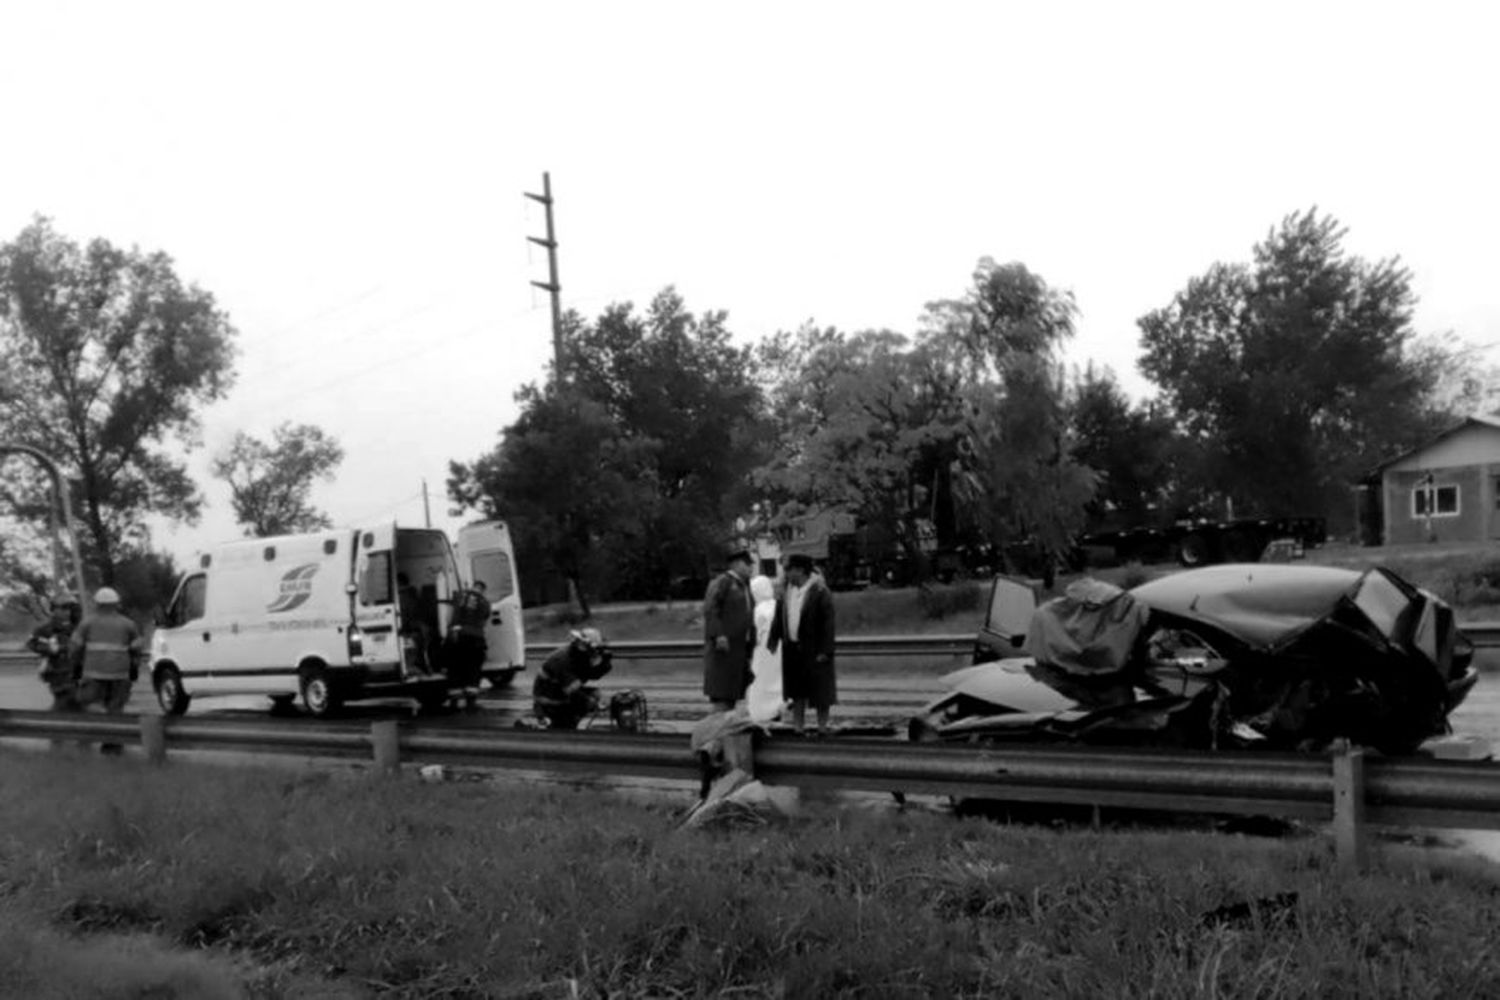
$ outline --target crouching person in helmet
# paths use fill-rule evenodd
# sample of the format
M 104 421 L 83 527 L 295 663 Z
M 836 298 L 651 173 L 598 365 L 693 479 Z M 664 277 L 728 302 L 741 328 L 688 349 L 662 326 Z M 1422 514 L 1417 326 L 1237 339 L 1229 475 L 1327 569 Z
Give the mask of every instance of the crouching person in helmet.
M 99 703 L 107 714 L 121 714 L 129 698 L 133 682 L 137 679 L 143 647 L 139 626 L 119 610 L 120 596 L 113 588 L 103 587 L 94 595 L 96 611 L 84 619 L 72 635 L 70 645 L 76 676 L 80 678 L 79 699 L 83 707 Z M 123 749 L 119 744 L 104 744 L 101 748 L 104 753 L 121 753 Z
M 81 608 L 77 597 L 69 593 L 62 593 L 53 598 L 51 605 L 51 618 L 33 630 L 26 647 L 41 657 L 39 676 L 48 686 L 53 697 L 52 712 L 75 712 L 79 710 L 78 693 L 69 647 L 72 634 L 79 624 Z
M 534 712 L 551 728 L 576 729 L 583 718 L 596 712 L 599 707 L 598 692 L 586 685 L 609 673 L 612 668 L 611 655 L 599 629 L 587 628 L 571 633 L 569 642 L 548 656 L 533 684 Z

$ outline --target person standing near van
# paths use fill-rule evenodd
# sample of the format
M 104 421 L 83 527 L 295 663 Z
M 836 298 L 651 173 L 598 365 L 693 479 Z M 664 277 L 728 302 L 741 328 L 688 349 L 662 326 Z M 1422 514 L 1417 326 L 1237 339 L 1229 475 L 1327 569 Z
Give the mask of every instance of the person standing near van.
M 95 613 L 84 619 L 71 636 L 70 649 L 81 681 L 79 702 L 85 708 L 98 702 L 107 714 L 121 714 L 129 698 L 133 682 L 137 679 L 143 646 L 139 626 L 119 610 L 120 596 L 112 587 L 102 587 L 94 595 Z M 107 753 L 120 753 L 124 749 L 117 744 L 105 744 L 100 748 Z
M 728 553 L 725 572 L 711 582 L 703 601 L 704 639 L 704 692 L 716 711 L 729 711 L 745 694 L 751 680 L 750 660 L 754 640 L 753 603 L 747 587 L 753 564 L 749 551 L 737 550 Z
M 52 712 L 75 712 L 79 710 L 78 688 L 69 651 L 70 639 L 81 618 L 81 608 L 77 597 L 70 593 L 61 593 L 52 598 L 50 618 L 35 629 L 28 640 L 26 647 L 43 658 L 39 676 L 48 685 L 53 698 Z
M 487 651 L 485 632 L 491 613 L 491 606 L 485 582 L 477 579 L 472 587 L 459 589 L 453 596 L 453 617 L 447 640 L 446 668 L 451 682 L 462 688 L 466 707 L 471 709 L 475 707 Z

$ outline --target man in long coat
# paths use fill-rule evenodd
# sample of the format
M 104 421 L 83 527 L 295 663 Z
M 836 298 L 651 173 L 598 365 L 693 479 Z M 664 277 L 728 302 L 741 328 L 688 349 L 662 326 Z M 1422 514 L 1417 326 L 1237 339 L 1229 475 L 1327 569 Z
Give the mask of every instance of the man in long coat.
M 753 605 L 748 586 L 753 564 L 749 551 L 737 550 L 728 554 L 726 571 L 710 583 L 703 602 L 704 638 L 704 692 L 717 711 L 728 711 L 743 697 L 751 679 L 750 662 L 754 641 Z
M 783 696 L 792 701 L 793 726 L 798 733 L 804 732 L 806 707 L 811 704 L 816 711 L 819 736 L 828 734 L 830 707 L 836 702 L 835 647 L 835 610 L 831 592 L 821 577 L 813 572 L 813 562 L 808 556 L 798 554 L 788 557 L 786 568 L 786 587 L 773 624 L 770 646 L 782 648 Z

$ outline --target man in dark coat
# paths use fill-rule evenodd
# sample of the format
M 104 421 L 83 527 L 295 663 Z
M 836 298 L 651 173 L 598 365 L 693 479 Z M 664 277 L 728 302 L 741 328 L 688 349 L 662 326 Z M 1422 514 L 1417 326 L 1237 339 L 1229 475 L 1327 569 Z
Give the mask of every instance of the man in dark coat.
M 703 601 L 704 637 L 704 692 L 717 711 L 729 711 L 743 697 L 751 681 L 750 661 L 754 643 L 753 605 L 748 586 L 753 564 L 749 551 L 735 550 L 727 556 L 725 572 L 711 582 Z
M 788 557 L 785 571 L 787 587 L 778 606 L 769 643 L 770 649 L 782 648 L 783 696 L 792 701 L 793 725 L 798 733 L 804 732 L 806 707 L 811 704 L 816 711 L 819 736 L 826 735 L 829 727 L 830 707 L 836 702 L 835 647 L 835 613 L 832 595 L 822 577 L 816 574 L 810 557 L 799 554 Z

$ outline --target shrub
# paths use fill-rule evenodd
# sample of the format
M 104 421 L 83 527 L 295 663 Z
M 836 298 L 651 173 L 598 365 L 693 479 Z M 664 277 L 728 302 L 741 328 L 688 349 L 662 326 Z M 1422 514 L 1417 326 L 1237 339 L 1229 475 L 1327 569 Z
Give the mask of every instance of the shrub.
M 1124 566 L 1119 585 L 1124 589 L 1129 590 L 1146 582 L 1152 578 L 1152 574 L 1138 561 L 1133 561 Z
M 982 603 L 982 585 L 970 581 L 951 584 L 927 584 L 920 587 L 916 597 L 923 616 L 932 620 L 941 620 L 953 615 L 976 610 Z

